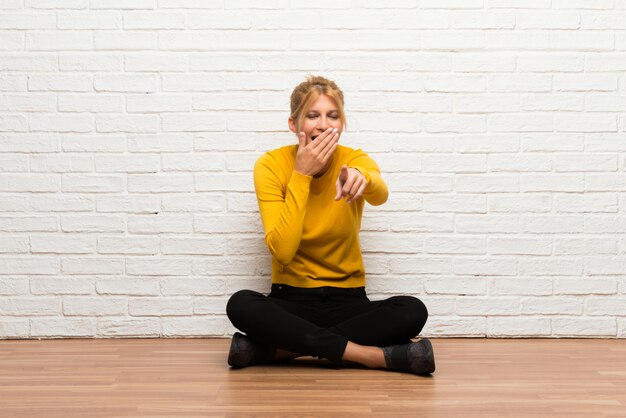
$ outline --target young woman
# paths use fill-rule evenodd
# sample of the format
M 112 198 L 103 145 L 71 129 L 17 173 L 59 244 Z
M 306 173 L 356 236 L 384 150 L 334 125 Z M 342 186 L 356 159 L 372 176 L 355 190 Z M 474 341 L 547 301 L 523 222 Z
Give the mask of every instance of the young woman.
M 257 160 L 254 169 L 255 187 L 267 245 L 272 257 L 272 292 L 267 296 L 251 290 L 241 290 L 231 297 L 227 306 L 227 314 L 234 326 L 246 334 L 234 333 L 227 362 L 235 368 L 288 360 L 301 356 L 314 356 L 327 359 L 339 367 L 344 361 L 356 362 L 371 368 L 380 368 L 419 374 L 429 374 L 436 370 L 431 342 L 424 338 L 416 342 L 410 340 L 422 331 L 428 315 L 425 305 L 417 297 L 397 296 L 379 301 L 369 301 L 365 291 L 365 274 L 359 242 L 359 232 L 365 201 L 372 205 L 381 205 L 387 200 L 388 191 L 376 163 L 362 151 L 338 145 L 339 138 L 346 124 L 343 93 L 333 81 L 318 76 L 310 77 L 295 88 L 291 96 L 291 114 L 288 120 L 289 129 L 297 135 L 298 143 L 267 152 Z

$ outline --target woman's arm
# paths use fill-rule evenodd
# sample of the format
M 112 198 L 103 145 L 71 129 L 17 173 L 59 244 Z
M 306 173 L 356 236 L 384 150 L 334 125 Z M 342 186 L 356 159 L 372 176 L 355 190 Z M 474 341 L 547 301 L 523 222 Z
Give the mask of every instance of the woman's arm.
M 388 188 L 381 176 L 379 167 L 376 162 L 360 149 L 356 149 L 350 156 L 347 162 L 347 166 L 358 170 L 365 178 L 367 182 L 367 186 L 363 194 L 363 196 L 368 203 L 375 206 L 381 205 L 387 201 L 388 197 Z
M 276 171 L 279 169 L 267 154 L 257 160 L 254 170 L 254 176 L 255 188 L 260 212 L 264 228 L 266 245 L 274 258 L 282 265 L 288 265 L 295 255 L 300 244 L 310 185 L 312 177 L 301 174 L 294 170 L 286 186 L 282 184 Z

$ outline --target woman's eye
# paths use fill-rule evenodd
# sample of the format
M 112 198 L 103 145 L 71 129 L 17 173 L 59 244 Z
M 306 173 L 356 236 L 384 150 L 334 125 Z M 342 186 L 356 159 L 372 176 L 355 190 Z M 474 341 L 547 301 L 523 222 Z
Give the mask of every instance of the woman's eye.
M 338 116 L 336 115 L 330 115 L 329 117 L 332 119 L 336 120 L 337 118 L 338 120 Z
M 306 116 L 310 119 L 314 119 L 317 115 L 313 114 L 310 114 Z

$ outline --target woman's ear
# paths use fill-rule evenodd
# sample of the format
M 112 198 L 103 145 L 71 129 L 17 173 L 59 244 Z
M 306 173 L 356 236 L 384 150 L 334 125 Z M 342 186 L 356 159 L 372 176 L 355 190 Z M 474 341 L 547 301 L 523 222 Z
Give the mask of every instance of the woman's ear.
M 292 117 L 289 117 L 288 120 L 288 124 L 290 131 L 297 134 L 297 127 L 295 122 Z

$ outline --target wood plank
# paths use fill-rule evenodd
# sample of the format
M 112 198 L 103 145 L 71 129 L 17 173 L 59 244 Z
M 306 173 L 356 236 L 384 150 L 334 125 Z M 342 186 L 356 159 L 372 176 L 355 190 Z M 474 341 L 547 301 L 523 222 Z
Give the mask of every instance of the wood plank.
M 232 370 L 226 364 L 229 339 L 126 339 L 90 340 L 73 339 L 69 340 L 0 340 L 0 417 L 8 417 L 233 417 L 251 416 L 398 417 L 560 417 L 626 417 L 626 340 L 599 339 L 433 339 L 438 369 L 433 376 L 427 377 L 355 367 L 335 369 L 327 363 L 310 358 L 297 360 L 285 365 L 271 365 Z

